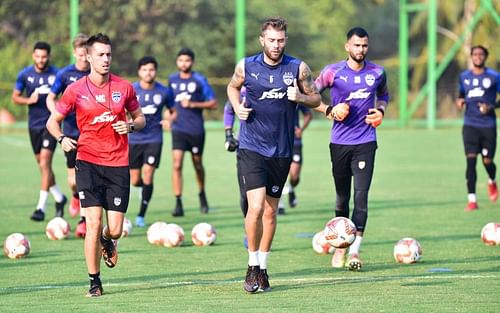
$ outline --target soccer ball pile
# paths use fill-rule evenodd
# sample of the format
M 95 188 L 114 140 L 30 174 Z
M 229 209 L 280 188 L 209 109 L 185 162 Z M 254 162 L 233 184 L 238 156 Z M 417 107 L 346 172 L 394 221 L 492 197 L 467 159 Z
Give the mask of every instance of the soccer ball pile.
M 333 254 L 335 250 L 335 247 L 334 247 L 327 242 L 326 237 L 325 239 L 324 231 L 319 231 L 319 232 L 315 234 L 312 240 L 312 246 L 314 251 L 319 254 Z
M 211 245 L 215 242 L 217 235 L 216 237 L 216 232 L 215 228 L 211 225 L 207 223 L 199 223 L 193 227 L 191 234 L 192 241 L 195 246 L 207 246 Z
M 412 238 L 407 237 L 400 240 L 395 244 L 394 249 L 394 253 L 393 253 L 395 260 L 399 263 L 409 264 L 417 262 L 421 259 L 422 254 L 422 250 L 420 245 L 418 241 Z
M 336 217 L 327 222 L 323 232 L 326 240 L 330 245 L 336 248 L 346 248 L 350 246 L 354 241 L 356 237 L 356 228 L 353 222 L 347 218 L 343 217 Z
M 482 229 L 481 234 L 481 238 L 484 243 L 491 246 L 500 245 L 500 223 L 494 223 L 493 222 L 486 224 Z
M 14 259 L 22 258 L 26 256 L 30 253 L 31 247 L 30 242 L 26 236 L 20 233 L 14 233 L 9 235 L 4 242 L 3 247 L 4 254 L 9 258 Z
M 70 227 L 69 223 L 67 221 L 60 217 L 56 217 L 49 221 L 49 222 L 46 227 L 46 233 L 47 237 L 51 240 L 59 240 L 66 239 L 69 235 L 71 230 Z
M 130 219 L 124 218 L 123 223 L 121 239 L 122 238 L 129 236 L 131 234 L 133 226 L 131 221 L 129 220 Z
M 177 247 L 183 244 L 184 238 L 184 230 L 179 225 L 172 223 L 173 224 L 168 224 L 164 222 L 154 222 L 149 228 L 147 232 L 147 236 L 148 240 L 151 244 L 159 245 L 167 247 Z

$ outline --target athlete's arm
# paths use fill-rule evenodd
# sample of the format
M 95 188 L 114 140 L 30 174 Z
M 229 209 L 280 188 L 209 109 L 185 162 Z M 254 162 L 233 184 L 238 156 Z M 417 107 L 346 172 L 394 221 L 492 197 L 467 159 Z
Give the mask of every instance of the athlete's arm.
M 227 92 L 228 98 L 235 112 L 241 120 L 246 120 L 252 110 L 251 108 L 245 108 L 245 99 L 244 97 L 240 103 L 241 89 L 243 85 L 245 77 L 244 64 L 244 58 L 236 65 L 232 78 L 227 87 Z
M 62 148 L 66 152 L 76 149 L 77 145 L 77 141 L 71 138 L 64 135 L 61 128 L 61 123 L 66 116 L 54 109 L 51 114 L 48 120 L 47 119 L 46 127 L 49 132 L 53 137 L 57 139 Z
M 16 89 L 14 89 L 12 93 L 12 94 L 11 98 L 14 103 L 20 105 L 31 105 L 37 103 L 39 93 L 36 91 L 32 93 L 30 97 L 26 97 L 22 96 L 22 92 Z
M 50 91 L 48 95 L 47 94 L 46 103 L 47 109 L 51 112 L 53 112 L 55 109 L 56 103 L 56 99 L 57 95 L 51 91 Z
M 309 67 L 305 62 L 301 62 L 299 69 L 299 74 L 298 80 L 294 80 L 293 86 L 289 86 L 287 90 L 288 100 L 296 102 L 301 103 L 308 107 L 313 108 L 319 106 L 321 101 L 321 97 L 317 88 L 312 79 L 311 71 Z
M 130 115 L 132 119 L 133 120 L 129 122 L 125 121 L 119 121 L 113 124 L 112 125 L 112 126 L 118 134 L 124 135 L 135 131 L 138 131 L 144 128 L 146 124 L 145 118 L 143 113 L 140 107 L 137 110 L 129 112 Z
M 313 118 L 313 116 L 312 112 L 308 111 L 308 112 L 303 113 L 303 121 L 301 129 L 302 132 L 307 128 Z
M 208 109 L 216 109 L 217 105 L 217 103 L 216 99 L 212 99 L 207 101 L 201 102 L 195 102 L 188 100 L 182 100 L 181 103 L 182 106 L 188 108 Z

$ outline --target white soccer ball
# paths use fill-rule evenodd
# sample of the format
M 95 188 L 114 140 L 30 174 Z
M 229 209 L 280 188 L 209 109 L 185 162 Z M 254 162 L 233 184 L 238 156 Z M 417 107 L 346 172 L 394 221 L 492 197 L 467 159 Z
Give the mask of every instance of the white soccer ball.
M 69 235 L 71 230 L 70 228 L 70 224 L 65 220 L 61 217 L 56 217 L 51 220 L 48 223 L 46 227 L 46 233 L 47 237 L 51 240 L 60 240 L 68 238 Z
M 421 259 L 422 254 L 422 250 L 420 245 L 417 240 L 412 238 L 407 237 L 400 240 L 395 244 L 394 249 L 394 256 L 395 260 L 399 263 L 409 264 L 417 262 Z
M 493 222 L 486 224 L 482 229 L 481 234 L 481 238 L 483 242 L 487 245 L 493 246 L 496 245 L 500 245 L 500 223 L 494 223 Z
M 147 239 L 149 243 L 157 245 L 163 245 L 162 238 L 165 236 L 163 235 L 168 224 L 164 222 L 160 221 L 154 223 L 148 228 L 147 233 Z
M 356 227 L 353 222 L 349 219 L 344 217 L 336 217 L 327 222 L 324 231 L 325 238 L 327 242 L 331 245 L 336 248 L 346 248 L 350 246 L 354 241 L 356 237 Z
M 315 234 L 312 240 L 312 246 L 314 251 L 319 254 L 333 254 L 335 250 L 335 247 L 334 247 L 327 242 L 326 237 L 325 239 L 324 231 L 319 231 L 319 232 Z
M 123 223 L 121 239 L 122 238 L 129 236 L 132 232 L 133 227 L 132 223 L 129 219 L 125 218 L 124 217 Z
M 191 234 L 192 241 L 195 246 L 207 246 L 211 245 L 215 242 L 216 238 L 216 232 L 215 228 L 211 225 L 207 223 L 199 223 L 193 227 Z
M 172 223 L 167 225 L 167 226 L 162 234 L 161 239 L 163 246 L 168 247 L 176 247 L 181 246 L 184 240 L 184 230 L 179 225 Z
M 26 236 L 21 233 L 13 233 L 6 238 L 4 242 L 3 247 L 4 254 L 8 257 L 12 259 L 22 258 L 26 256 L 30 253 L 31 247 L 30 242 Z

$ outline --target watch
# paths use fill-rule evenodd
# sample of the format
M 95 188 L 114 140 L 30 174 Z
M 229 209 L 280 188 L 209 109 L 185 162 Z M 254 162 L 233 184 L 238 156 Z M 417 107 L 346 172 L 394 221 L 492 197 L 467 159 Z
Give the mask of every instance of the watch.
M 135 124 L 134 123 L 130 123 L 129 126 L 129 132 L 131 133 L 135 131 Z
M 60 145 L 61 144 L 63 140 L 66 136 L 63 134 L 64 135 L 60 135 L 57 139 L 57 141 Z

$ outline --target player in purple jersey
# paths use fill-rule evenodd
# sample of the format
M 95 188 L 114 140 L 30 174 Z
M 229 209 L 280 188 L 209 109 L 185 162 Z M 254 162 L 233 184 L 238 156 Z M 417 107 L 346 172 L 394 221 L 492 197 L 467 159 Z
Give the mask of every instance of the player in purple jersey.
M 175 99 L 175 104 L 176 116 L 171 125 L 172 139 L 172 157 L 173 161 L 172 180 L 173 189 L 176 200 L 176 204 L 171 216 L 175 217 L 184 215 L 182 200 L 182 190 L 183 184 L 182 173 L 184 153 L 190 151 L 199 189 L 200 211 L 204 214 L 208 213 L 209 208 L 205 192 L 205 170 L 202 161 L 202 157 L 205 139 L 205 135 L 203 115 L 203 109 L 215 109 L 217 105 L 215 95 L 206 78 L 200 74 L 192 70 L 195 57 L 194 52 L 188 48 L 182 48 L 177 55 L 176 64 L 179 71 L 169 76 L 169 86 L 173 91 Z
M 313 116 L 311 110 L 303 105 L 298 105 L 297 110 L 303 115 L 302 126 L 299 120 L 299 114 L 296 115 L 295 126 L 295 134 L 294 141 L 292 162 L 290 168 L 289 177 L 289 181 L 285 189 L 284 194 L 288 193 L 289 206 L 292 208 L 296 206 L 298 202 L 295 192 L 295 187 L 297 187 L 299 183 L 300 179 L 300 174 L 302 166 L 303 161 L 302 146 L 302 136 L 304 131 L 308 126 Z M 285 206 L 284 201 L 282 196 L 278 205 L 278 214 L 283 215 L 285 214 Z
M 63 93 L 67 87 L 74 82 L 90 73 L 90 67 L 86 57 L 86 43 L 88 36 L 84 34 L 78 34 L 73 40 L 72 44 L 73 48 L 73 54 L 75 58 L 75 63 L 67 66 L 57 72 L 55 81 L 51 88 L 46 101 L 48 109 L 52 112 L 55 109 L 57 96 Z M 70 215 L 75 216 L 80 212 L 80 219 L 75 231 L 75 237 L 84 238 L 86 234 L 86 222 L 84 209 L 80 210 L 80 202 L 77 191 L 75 175 L 76 155 L 76 149 L 68 152 L 64 152 L 66 158 L 67 174 L 67 180 L 73 194 L 69 209 Z M 77 141 L 80 134 L 76 123 L 76 115 L 74 112 L 65 117 L 63 124 L 63 128 L 65 135 Z
M 484 66 L 488 56 L 488 50 L 484 47 L 480 45 L 471 48 L 472 69 L 465 71 L 460 74 L 459 85 L 459 96 L 456 102 L 458 109 L 462 110 L 465 106 L 464 121 L 462 132 L 464 147 L 466 158 L 466 178 L 468 194 L 468 203 L 464 210 L 469 211 L 478 210 L 476 194 L 476 187 L 477 175 L 476 170 L 477 154 L 481 154 L 484 166 L 488 175 L 488 191 L 490 200 L 494 202 L 498 199 L 498 188 L 495 180 L 496 174 L 496 166 L 493 161 L 496 149 L 497 132 L 495 108 L 498 107 L 497 96 L 500 91 L 500 75 L 491 69 Z
M 276 214 L 279 199 L 289 171 L 293 151 L 294 125 L 297 103 L 302 103 L 309 107 L 317 107 L 320 103 L 320 96 L 311 78 L 311 72 L 307 64 L 297 59 L 284 54 L 287 38 L 287 23 L 282 17 L 271 17 L 262 24 L 259 40 L 264 52 L 243 59 L 236 65 L 234 74 L 227 88 L 228 97 L 240 121 L 239 151 L 237 156 L 239 175 L 248 199 L 248 210 L 245 220 L 245 229 L 248 240 L 248 251 L 249 255 L 247 272 L 243 287 L 246 292 L 268 291 L 270 288 L 267 271 L 267 262 L 276 228 Z M 240 89 L 244 86 L 246 90 L 246 97 L 241 101 Z
M 156 77 L 158 64 L 155 58 L 150 56 L 145 56 L 138 61 L 138 71 L 139 81 L 133 84 L 139 102 L 146 119 L 146 127 L 139 131 L 129 134 L 129 162 L 131 182 L 134 186 L 142 187 L 140 207 L 138 215 L 136 216 L 135 225 L 139 227 L 146 227 L 144 219 L 153 191 L 153 182 L 155 170 L 159 167 L 163 143 L 162 114 L 164 108 L 168 108 L 172 117 L 175 113 L 173 107 L 173 95 L 172 90 L 156 81 Z
M 324 112 L 329 117 L 334 119 L 331 135 L 330 150 L 332 169 L 336 192 L 336 201 L 335 210 L 336 216 L 349 217 L 349 207 L 352 180 L 354 185 L 354 207 L 351 218 L 357 229 L 356 239 L 349 249 L 349 256 L 346 263 L 346 249 L 336 249 L 332 259 L 332 266 L 336 268 L 346 267 L 350 270 L 359 270 L 362 266 L 359 251 L 366 225 L 368 206 L 368 194 L 374 170 L 375 152 L 377 148 L 376 133 L 376 127 L 381 124 L 389 98 L 386 81 L 386 75 L 384 69 L 380 66 L 365 60 L 368 51 L 369 39 L 367 32 L 358 26 L 348 31 L 345 49 L 348 53 L 348 59 L 335 64 L 326 65 L 315 82 L 320 92 L 330 88 L 331 106 L 321 104 L 318 110 Z
M 67 199 L 61 191 L 56 182 L 52 166 L 53 154 L 57 144 L 56 139 L 51 136 L 47 130 L 45 125 L 49 117 L 50 112 L 46 105 L 46 98 L 51 86 L 54 82 L 58 68 L 50 65 L 50 56 L 51 48 L 49 44 L 45 42 L 37 42 L 34 46 L 32 56 L 34 63 L 33 65 L 25 68 L 19 73 L 12 94 L 12 101 L 19 105 L 27 105 L 29 114 L 28 124 L 32 149 L 41 173 L 41 183 L 38 203 L 35 210 L 30 218 L 35 221 L 43 221 L 45 218 L 45 208 L 49 192 L 49 190 L 56 202 L 56 216 L 63 216 L 65 206 Z M 26 89 L 26 96 L 22 95 Z

